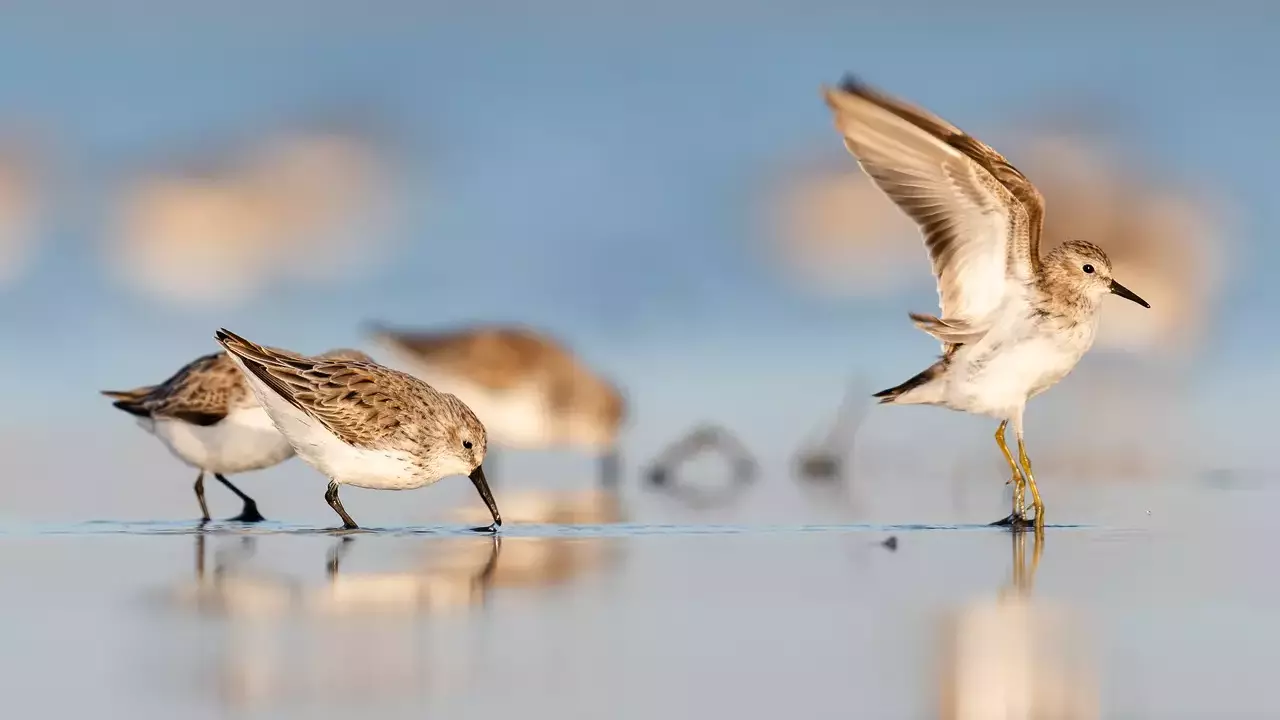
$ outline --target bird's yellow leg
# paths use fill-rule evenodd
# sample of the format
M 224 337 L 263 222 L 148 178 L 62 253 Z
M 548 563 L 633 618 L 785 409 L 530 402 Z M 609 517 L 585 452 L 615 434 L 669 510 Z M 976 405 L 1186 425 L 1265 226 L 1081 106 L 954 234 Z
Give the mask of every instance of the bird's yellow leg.
M 1025 511 L 1024 490 L 1023 486 L 1024 482 L 1022 475 L 1006 443 L 1005 433 L 1008 421 L 1004 420 L 999 426 L 995 434 L 996 441 L 1011 470 L 1012 476 L 1011 482 L 1015 484 L 1014 493 L 1014 517 L 1022 517 Z
M 1030 460 L 1027 455 L 1023 439 L 1020 435 L 1018 439 L 1019 457 L 1023 470 L 1025 473 L 1027 483 L 1033 495 L 1033 503 L 1036 513 L 1035 523 L 1037 528 L 1043 528 L 1044 506 L 1037 488 L 1034 478 Z

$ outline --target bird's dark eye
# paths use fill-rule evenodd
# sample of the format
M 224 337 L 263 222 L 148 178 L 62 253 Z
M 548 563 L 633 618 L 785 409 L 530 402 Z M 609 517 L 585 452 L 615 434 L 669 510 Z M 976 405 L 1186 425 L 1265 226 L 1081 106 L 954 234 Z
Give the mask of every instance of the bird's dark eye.
M 1094 267 L 1090 264 L 1085 264 L 1082 269 L 1087 274 L 1091 274 L 1095 272 Z
M 463 447 L 467 449 L 472 449 L 473 447 L 473 443 L 469 440 L 464 440 L 463 443 Z

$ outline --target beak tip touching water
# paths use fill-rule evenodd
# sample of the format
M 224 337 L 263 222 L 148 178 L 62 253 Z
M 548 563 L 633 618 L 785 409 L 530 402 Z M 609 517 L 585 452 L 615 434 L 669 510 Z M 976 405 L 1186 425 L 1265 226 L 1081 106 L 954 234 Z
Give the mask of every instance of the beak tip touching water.
M 1145 308 L 1150 309 L 1151 306 L 1142 298 L 1114 280 L 1110 282 L 1110 292 L 1140 305 Z
M 476 528 L 476 530 L 495 532 L 503 523 L 496 502 L 493 497 L 482 467 L 478 466 L 470 473 L 469 478 L 473 483 L 489 510 L 493 520 L 493 524 L 485 528 Z

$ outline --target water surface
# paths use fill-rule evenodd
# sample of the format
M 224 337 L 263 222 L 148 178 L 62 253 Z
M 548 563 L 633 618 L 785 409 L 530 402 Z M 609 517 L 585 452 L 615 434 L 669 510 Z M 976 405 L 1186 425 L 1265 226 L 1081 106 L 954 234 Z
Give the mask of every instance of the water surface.
M 459 521 L 337 532 L 324 525 L 167 522 L 8 523 L 0 528 L 0 638 L 0 688 L 14 717 L 448 717 L 646 718 L 661 717 L 983 717 L 1001 707 L 1048 708 L 1071 717 L 1265 716 L 1280 713 L 1271 675 L 1280 657 L 1280 600 L 1265 524 L 1143 527 L 1084 523 L 1049 527 L 1041 539 L 971 524 L 644 523 L 619 512 L 580 510 L 570 522 L 514 522 L 496 537 L 471 533 Z M 1234 499 L 1219 492 L 1220 514 Z

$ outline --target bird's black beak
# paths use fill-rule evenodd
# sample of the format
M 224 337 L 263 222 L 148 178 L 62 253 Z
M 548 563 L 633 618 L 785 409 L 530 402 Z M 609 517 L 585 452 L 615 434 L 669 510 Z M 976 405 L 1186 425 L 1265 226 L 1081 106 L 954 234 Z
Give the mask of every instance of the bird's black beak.
M 1150 305 L 1139 296 L 1128 289 L 1116 281 L 1112 280 L 1110 284 L 1110 292 L 1124 298 L 1132 301 L 1144 307 L 1149 309 Z
M 477 467 L 468 475 L 490 511 L 493 521 L 491 526 L 473 529 L 479 531 L 496 532 L 497 528 L 502 525 L 500 513 L 492 494 L 481 465 Z

